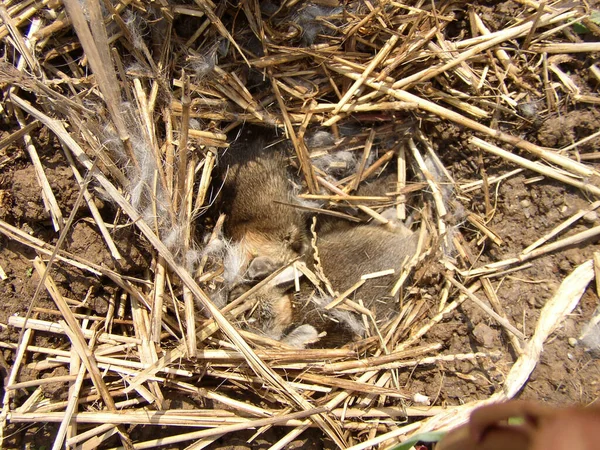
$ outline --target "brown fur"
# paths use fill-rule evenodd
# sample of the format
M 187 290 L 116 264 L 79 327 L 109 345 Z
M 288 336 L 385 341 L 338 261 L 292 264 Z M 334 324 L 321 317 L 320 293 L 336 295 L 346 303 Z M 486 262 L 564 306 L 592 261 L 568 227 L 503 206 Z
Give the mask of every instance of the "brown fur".
M 373 313 L 382 326 L 398 313 L 397 299 L 391 296 L 391 290 L 399 275 L 404 262 L 411 258 L 416 250 L 417 236 L 402 225 L 397 225 L 392 231 L 382 226 L 365 225 L 352 228 L 345 228 L 320 235 L 317 243 L 323 270 L 335 290 L 342 293 L 361 279 L 361 275 L 394 268 L 395 274 L 369 280 L 349 297 L 355 301 L 361 300 Z M 354 335 L 361 335 L 361 318 L 349 312 L 327 311 L 321 307 L 331 299 L 319 301 L 318 293 L 310 283 L 302 281 L 300 292 L 291 294 L 288 287 L 273 284 L 266 286 L 257 294 L 259 305 L 251 314 L 253 329 L 260 333 L 278 339 L 284 339 L 287 333 L 299 326 L 305 324 L 311 325 L 319 332 L 327 332 L 326 336 L 315 345 L 319 347 L 338 347 L 352 340 Z M 348 325 L 352 322 L 359 326 L 357 330 Z
M 305 217 L 299 209 L 281 203 L 294 204 L 295 200 L 288 172 L 288 160 L 283 143 L 273 148 L 266 148 L 268 130 L 254 127 L 247 127 L 222 157 L 219 166 L 218 174 L 223 187 L 220 197 L 221 211 L 227 215 L 224 230 L 227 237 L 242 243 L 249 262 L 255 256 L 266 256 L 272 258 L 275 264 L 281 266 L 304 252 L 308 246 L 305 231 Z
M 321 235 L 317 244 L 324 273 L 336 291 L 343 292 L 359 281 L 362 275 L 394 268 L 394 274 L 367 280 L 364 285 L 354 292 L 350 298 L 355 300 L 362 299 L 366 307 L 373 311 L 378 319 L 388 320 L 395 312 L 395 299 L 391 299 L 391 289 L 398 278 L 404 263 L 413 256 L 416 250 L 417 236 L 402 225 L 397 225 L 393 231 L 382 226 L 364 225 Z
M 393 318 L 398 312 L 397 298 L 391 297 L 391 291 L 400 274 L 403 264 L 414 255 L 416 250 L 417 236 L 399 223 L 394 230 L 390 230 L 382 226 L 366 225 L 350 228 L 345 227 L 319 235 L 317 245 L 323 270 L 334 290 L 340 293 L 351 287 L 365 274 L 391 269 L 395 270 L 394 274 L 368 280 L 348 298 L 355 301 L 362 300 L 365 306 L 373 312 L 377 321 L 383 325 Z M 293 325 L 308 323 L 314 326 L 318 332 L 327 331 L 327 336 L 317 345 L 325 347 L 337 347 L 350 341 L 355 334 L 362 334 L 348 325 L 354 317 L 355 323 L 360 324 L 360 318 L 352 313 L 342 312 L 342 316 L 334 311 L 326 311 L 314 301 L 315 292 L 307 285 L 293 298 Z
M 284 337 L 284 333 L 292 324 L 292 303 L 291 294 L 286 293 L 286 289 L 276 286 L 273 282 L 259 289 L 249 300 L 256 300 L 256 306 L 247 314 L 245 319 L 246 327 L 252 332 L 278 340 L 280 340 Z M 242 287 L 238 286 L 236 290 L 239 296 L 242 292 Z
M 221 198 L 222 211 L 226 213 L 225 232 L 228 237 L 241 244 L 247 258 L 245 269 L 252 265 L 251 260 L 260 261 L 261 270 L 251 271 L 264 275 L 264 268 L 279 267 L 305 252 L 308 247 L 306 219 L 300 210 L 279 203 L 294 203 L 294 197 L 287 170 L 287 158 L 282 148 L 266 149 L 265 130 L 249 128 L 233 144 L 220 163 L 220 170 L 223 187 Z M 319 235 L 318 246 L 323 269 L 336 291 L 343 292 L 357 282 L 363 274 L 389 269 L 395 269 L 394 275 L 369 280 L 350 297 L 355 300 L 362 299 L 365 305 L 373 311 L 378 320 L 388 321 L 396 313 L 396 299 L 391 298 L 390 291 L 400 272 L 402 265 L 415 251 L 416 238 L 411 231 L 399 224 L 394 230 L 372 225 L 354 227 L 332 225 L 325 227 Z M 281 340 L 291 328 L 306 324 L 312 325 L 317 331 L 327 331 L 329 335 L 327 346 L 338 345 L 349 340 L 352 334 L 347 326 L 353 317 L 343 317 L 335 312 L 328 312 L 312 300 L 314 293 L 309 283 L 302 283 L 301 292 L 290 296 L 285 286 L 269 285 L 256 294 L 258 306 L 247 318 L 251 328 L 260 333 Z M 352 332 L 360 332 L 359 326 Z

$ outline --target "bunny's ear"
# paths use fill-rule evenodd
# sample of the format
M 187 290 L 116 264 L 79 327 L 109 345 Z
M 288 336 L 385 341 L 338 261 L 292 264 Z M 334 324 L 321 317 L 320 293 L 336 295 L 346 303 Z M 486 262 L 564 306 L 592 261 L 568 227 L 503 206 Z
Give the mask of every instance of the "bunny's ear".
M 266 256 L 258 256 L 251 261 L 248 266 L 246 275 L 249 279 L 254 281 L 263 279 L 269 275 L 273 272 L 278 268 L 277 264 L 270 258 Z
M 281 266 L 277 264 L 271 258 L 264 256 L 260 256 L 253 259 L 249 265 L 246 274 L 248 279 L 252 281 L 258 281 L 263 279 L 272 274 L 272 273 Z M 302 276 L 302 273 L 297 274 L 293 266 L 288 266 L 272 280 L 269 283 L 270 286 L 281 286 L 294 281 L 297 276 Z

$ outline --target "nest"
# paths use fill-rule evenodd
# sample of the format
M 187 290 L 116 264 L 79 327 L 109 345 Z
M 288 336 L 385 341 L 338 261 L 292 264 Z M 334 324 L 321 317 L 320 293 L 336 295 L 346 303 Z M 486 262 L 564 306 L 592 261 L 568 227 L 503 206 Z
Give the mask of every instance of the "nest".
M 600 102 L 590 87 L 600 82 L 600 72 L 591 55 L 600 51 L 598 22 L 583 5 L 523 1 L 500 19 L 484 8 L 441 2 L 371 2 L 367 1 L 261 2 L 102 2 L 66 0 L 59 2 L 10 2 L 0 8 L 4 54 L 0 67 L 1 107 L 9 131 L 0 142 L 0 150 L 24 141 L 55 233 L 46 241 L 0 220 L 0 233 L 39 254 L 33 262 L 38 286 L 25 317 L 11 316 L 6 327 L 20 331 L 18 341 L 0 343 L 13 352 L 2 411 L 3 424 L 56 422 L 55 446 L 153 448 L 162 445 L 199 449 L 246 429 L 254 441 L 275 427 L 280 432 L 270 448 L 283 448 L 309 428 L 317 429 L 334 447 L 358 449 L 392 445 L 431 430 L 443 430 L 464 422 L 475 406 L 513 397 L 526 383 L 541 354 L 542 345 L 578 301 L 595 272 L 590 260 L 570 274 L 542 310 L 535 331 L 528 336 L 507 318 L 490 278 L 523 268 L 530 260 L 597 237 L 600 226 L 563 237 L 562 232 L 598 205 L 594 203 L 512 257 L 482 262 L 465 242 L 477 242 L 476 248 L 502 245 L 502 237 L 488 225 L 494 211 L 495 189 L 502 181 L 524 171 L 574 187 L 595 198 L 600 194 L 596 169 L 581 160 L 594 160 L 594 153 L 578 154 L 580 146 L 597 138 L 598 132 L 559 150 L 534 145 L 518 125 L 533 126 L 539 117 Z M 414 218 L 421 237 L 417 251 L 395 276 L 399 316 L 366 339 L 336 349 L 296 349 L 246 330 L 239 323 L 260 283 L 228 305 L 221 305 L 215 295 L 224 284 L 223 262 L 210 257 L 206 249 L 219 238 L 226 217 L 216 218 L 212 174 L 229 142 L 227 134 L 244 122 L 276 128 L 291 143 L 302 188 L 298 198 L 320 202 L 318 207 L 305 207 L 318 218 L 326 214 L 389 225 L 383 210 L 393 207 L 398 221 Z M 445 363 L 468 361 L 491 365 L 500 357 L 495 351 L 456 353 L 427 336 L 465 302 L 475 304 L 504 334 L 514 355 L 499 389 L 484 399 L 463 404 L 441 404 L 433 397 L 406 386 L 412 372 L 426 373 Z M 69 168 L 80 193 L 69 210 L 61 210 L 31 136 L 45 136 Z M 504 160 L 513 167 L 501 175 L 460 182 L 442 162 L 459 147 Z M 96 264 L 63 248 L 76 220 L 95 224 L 110 255 L 108 263 Z M 92 307 L 94 290 L 84 299 L 73 299 L 55 280 L 57 270 L 98 279 L 115 293 L 100 314 Z M 383 195 L 361 196 L 355 189 L 395 167 L 395 181 Z M 351 153 L 357 163 L 342 175 L 324 166 L 322 156 Z M 351 301 L 352 291 L 335 292 L 331 308 L 347 307 L 369 322 L 369 311 Z M 20 381 L 20 371 L 25 364 L 46 374 L 55 367 L 67 367 L 70 374 Z M 146 270 L 132 271 L 123 249 L 132 246 L 148 257 Z M 482 209 L 465 210 L 459 201 L 477 191 L 485 200 Z M 42 388 L 56 382 L 68 396 L 60 400 L 47 399 Z M 442 129 L 455 134 L 454 148 L 440 148 L 435 139 Z M 35 333 L 51 333 L 59 344 L 42 347 L 32 344 Z M 160 428 L 160 438 L 141 438 L 133 424 Z M 56 307 L 48 309 L 36 305 L 45 290 Z M 177 407 L 186 396 L 195 399 L 195 409 Z M 587 78 L 572 75 L 569 65 L 577 65 Z M 119 243 L 119 228 L 135 230 Z M 3 167 L 13 162 L 5 152 Z

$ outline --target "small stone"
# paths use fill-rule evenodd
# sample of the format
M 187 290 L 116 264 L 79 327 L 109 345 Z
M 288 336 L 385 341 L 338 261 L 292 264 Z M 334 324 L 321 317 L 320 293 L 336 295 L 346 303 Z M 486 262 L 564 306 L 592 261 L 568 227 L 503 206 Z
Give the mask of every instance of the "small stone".
M 598 219 L 598 213 L 595 211 L 590 211 L 583 216 L 583 220 L 589 223 L 593 223 L 597 221 Z
M 564 254 L 566 258 L 572 265 L 573 266 L 577 266 L 585 262 L 586 258 L 584 254 L 578 249 L 570 249 L 564 252 Z
M 30 235 L 34 235 L 34 231 L 28 223 L 25 223 L 21 226 L 21 230 Z
M 520 201 L 521 206 L 525 208 L 530 206 L 531 204 L 530 200 L 526 199 L 524 199 Z
M 484 323 L 480 323 L 476 325 L 472 333 L 473 337 L 482 345 L 487 348 L 493 348 L 498 337 L 498 332 L 490 327 Z
M 564 272 L 570 272 L 572 267 L 570 262 L 566 259 L 562 259 L 558 264 L 559 269 L 563 271 Z
M 571 347 L 575 347 L 577 345 L 578 341 L 576 338 L 570 337 L 569 339 L 568 337 L 568 342 Z

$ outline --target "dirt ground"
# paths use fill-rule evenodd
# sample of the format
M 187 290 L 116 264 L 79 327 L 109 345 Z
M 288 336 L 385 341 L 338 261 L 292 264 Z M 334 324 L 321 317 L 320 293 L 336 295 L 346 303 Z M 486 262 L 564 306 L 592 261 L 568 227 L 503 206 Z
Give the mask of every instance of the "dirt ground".
M 466 302 L 426 336 L 426 341 L 443 343 L 447 353 L 464 353 L 482 351 L 498 353 L 496 360 L 477 363 L 467 361 L 439 363 L 436 367 L 400 372 L 400 385 L 435 399 L 433 405 L 453 405 L 486 398 L 500 388 L 515 356 L 504 332 L 476 306 Z M 467 247 L 483 263 L 504 259 L 513 255 L 589 204 L 585 193 L 546 179 L 538 181 L 533 173 L 525 171 L 502 182 L 494 199 L 495 211 L 489 226 L 504 242 L 503 246 L 490 245 L 483 250 L 476 243 L 477 236 L 466 223 L 460 228 Z M 598 305 L 596 286 L 591 284 L 574 312 L 546 345 L 541 360 L 519 398 L 540 400 L 557 405 L 576 403 L 588 404 L 596 400 L 600 392 L 600 363 L 593 352 L 587 351 L 577 340 Z M 525 335 L 531 335 L 541 308 L 554 293 L 565 276 L 599 250 L 598 244 L 588 243 L 530 261 L 531 267 L 492 280 L 508 317 Z M 5 163 L 0 177 L 1 219 L 35 236 L 54 243 L 56 237 L 42 203 L 34 172 L 23 148 L 14 145 L 5 155 L 9 162 Z M 18 331 L 6 326 L 9 316 L 26 314 L 39 279 L 32 269 L 33 250 L 3 237 L 0 252 L 0 264 L 8 277 L 0 283 L 0 306 L 0 342 L 17 342 Z M 87 305 L 90 312 L 102 315 L 114 290 L 101 278 L 92 278 L 70 268 L 67 274 L 58 264 L 54 277 L 64 295 L 73 299 L 85 298 L 91 289 L 96 303 Z M 562 118 L 550 117 L 540 125 L 537 136 L 543 144 L 568 135 L 569 142 L 587 136 L 591 130 L 600 128 L 597 111 L 592 109 L 572 112 Z M 64 246 L 68 251 L 96 264 L 114 265 L 101 239 L 81 211 Z M 77 192 L 64 160 L 50 138 L 46 138 L 42 162 L 63 211 L 71 211 Z M 462 133 L 457 133 L 453 138 L 437 141 L 439 154 L 457 182 L 475 179 L 482 167 L 471 162 L 478 159 L 477 152 L 461 145 Z M 143 275 L 148 260 L 143 248 L 122 245 L 133 239 L 118 239 L 127 264 L 126 273 L 133 276 Z M 48 425 L 30 433 L 30 426 L 10 426 L 15 449 L 28 441 L 38 442 L 52 434 L 54 425 Z M 483 166 L 490 178 L 514 168 L 496 158 L 483 157 Z M 485 204 L 480 191 L 456 197 L 465 208 L 477 211 Z M 20 381 L 64 374 L 62 368 L 38 372 L 26 367 L 19 376 Z M 34 345 L 59 347 L 63 342 L 54 336 L 36 332 Z M 599 224 L 599 215 L 589 214 L 571 229 L 574 234 Z M 43 310 L 54 308 L 43 291 L 36 305 L 39 318 L 56 318 Z M 238 436 L 239 445 L 229 439 L 213 448 L 244 448 L 244 436 Z M 4 348 L 2 362 L 6 374 L 14 354 Z M 65 391 L 53 392 L 50 384 L 44 391 L 51 398 L 65 398 Z M 110 206 L 100 204 L 103 214 L 115 214 Z M 133 230 L 127 228 L 119 231 L 135 237 Z M 591 141 L 588 150 L 595 149 L 598 143 Z M 43 360 L 45 356 L 37 354 L 33 359 Z M 251 448 L 262 448 L 258 442 Z M 440 287 L 432 285 L 432 293 Z
M 588 208 L 593 198 L 579 190 L 525 170 L 490 187 L 492 211 L 486 211 L 486 200 L 481 189 L 466 192 L 456 191 L 452 200 L 457 220 L 457 234 L 475 266 L 502 260 L 513 256 L 580 210 Z M 487 398 L 500 389 L 516 357 L 507 335 L 499 325 L 468 299 L 424 337 L 423 343 L 441 343 L 445 354 L 485 352 L 495 356 L 474 361 L 441 362 L 413 370 L 398 371 L 398 385 L 410 391 L 429 396 L 434 406 L 456 405 Z M 589 349 L 578 339 L 599 305 L 598 291 L 593 281 L 575 310 L 546 344 L 541 359 L 518 398 L 540 400 L 553 405 L 589 404 L 597 400 L 600 393 L 600 349 Z M 490 279 L 509 320 L 527 336 L 531 336 L 542 308 L 568 274 L 600 250 L 600 243 L 587 241 L 579 245 L 531 260 L 528 267 Z M 19 341 L 19 330 L 7 325 L 11 316 L 25 316 L 33 306 L 33 318 L 56 320 L 55 306 L 44 289 L 34 306 L 31 302 L 39 280 L 32 263 L 37 253 L 27 246 L 0 234 L 0 267 L 6 275 L 0 282 L 0 370 L 5 384 L 15 353 L 9 346 Z M 35 171 L 24 145 L 19 142 L 4 149 L 0 157 L 0 219 L 33 237 L 55 245 L 58 236 L 45 209 Z M 63 249 L 82 259 L 133 277 L 145 278 L 153 259 L 148 244 L 131 224 L 123 225 L 115 206 L 97 196 L 95 201 L 105 221 L 120 224 L 111 231 L 124 259 L 117 268 L 84 204 L 78 210 Z M 518 167 L 497 157 L 484 154 L 465 143 L 471 132 L 445 122 L 424 122 L 422 128 L 458 185 L 480 179 L 483 171 L 490 178 L 502 175 Z M 535 114 L 502 123 L 502 130 L 542 146 L 560 148 L 584 138 L 600 129 L 600 110 L 591 106 L 565 110 L 545 116 Z M 105 277 L 97 276 L 57 263 L 52 274 L 62 294 L 72 300 L 90 299 L 77 311 L 103 316 L 120 290 Z M 44 131 L 36 135 L 36 144 L 43 167 L 63 214 L 71 214 L 79 192 L 68 163 L 55 137 Z M 54 424 L 10 424 L 6 431 L 8 448 L 46 449 L 57 428 Z M 279 428 L 263 435 L 250 446 L 245 442 L 253 433 L 246 432 L 223 438 L 207 448 L 239 450 L 267 448 L 284 434 Z M 35 366 L 47 356 L 36 352 L 29 355 L 18 378 L 18 382 L 68 374 L 64 367 Z M 472 211 L 485 215 L 490 212 L 488 226 L 502 241 L 502 245 L 478 242 L 482 236 L 459 211 Z M 316 430 L 305 434 L 285 448 L 333 448 Z M 67 345 L 67 339 L 37 331 L 31 345 L 56 348 Z M 600 225 L 600 215 L 592 211 L 570 227 L 567 234 L 574 234 Z M 439 295 L 443 282 L 442 269 L 435 269 L 429 274 L 427 290 L 433 300 Z M 204 405 L 205 399 L 177 396 L 166 403 L 182 409 Z M 137 441 L 156 436 L 157 429 L 131 426 L 129 430 Z M 49 384 L 44 387 L 44 395 L 55 400 L 66 400 L 66 391 Z M 599 137 L 577 147 L 581 157 L 596 152 L 600 146 Z M 14 123 L 4 121 L 0 126 L 0 141 L 13 131 Z M 31 391 L 18 392 L 13 401 L 17 406 Z M 433 315 L 438 305 L 429 300 L 427 315 Z M 572 66 L 575 75 L 581 65 L 575 59 Z M 600 170 L 594 158 L 585 163 Z M 499 3 L 494 14 L 506 7 Z M 117 445 L 116 439 L 106 445 Z

